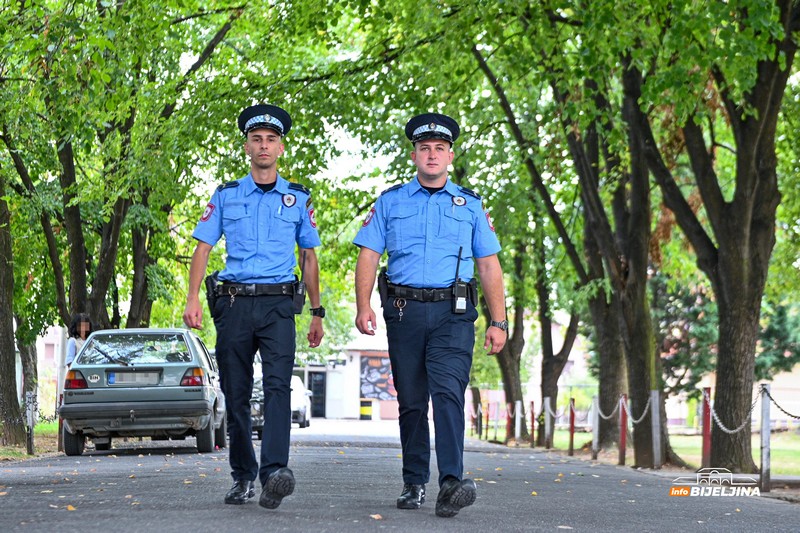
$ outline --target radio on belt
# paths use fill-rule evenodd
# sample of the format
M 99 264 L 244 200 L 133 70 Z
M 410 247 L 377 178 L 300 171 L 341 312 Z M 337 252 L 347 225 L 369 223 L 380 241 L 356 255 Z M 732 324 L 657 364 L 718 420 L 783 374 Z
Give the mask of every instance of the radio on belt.
M 460 247 L 459 250 L 456 270 L 455 281 L 453 285 L 453 313 L 458 314 L 462 314 L 466 312 L 467 308 L 468 288 L 468 284 L 460 280 L 459 275 L 459 271 L 461 258 L 463 247 Z

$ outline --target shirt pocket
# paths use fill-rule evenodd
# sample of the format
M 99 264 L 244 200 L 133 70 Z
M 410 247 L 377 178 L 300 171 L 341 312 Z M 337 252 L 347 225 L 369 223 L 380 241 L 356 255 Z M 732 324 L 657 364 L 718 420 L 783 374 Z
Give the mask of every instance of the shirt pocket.
M 471 255 L 472 219 L 471 213 L 466 207 L 460 206 L 440 206 L 441 212 L 439 233 L 439 237 L 463 247 L 462 258 Z
M 386 235 L 386 246 L 388 251 L 404 250 L 413 244 L 415 240 L 425 239 L 421 228 L 422 222 L 421 217 L 417 216 L 420 210 L 418 206 L 414 205 L 400 205 L 390 210 L 387 218 Z
M 244 205 L 229 205 L 224 207 L 222 214 L 223 231 L 226 239 L 228 252 L 235 255 L 237 252 L 241 251 L 243 247 L 253 239 L 253 232 L 251 216 L 247 211 Z
M 278 210 L 273 219 L 273 225 L 270 229 L 270 240 L 276 241 L 284 243 L 294 244 L 298 226 L 301 220 L 299 208 L 287 208 L 284 206 Z

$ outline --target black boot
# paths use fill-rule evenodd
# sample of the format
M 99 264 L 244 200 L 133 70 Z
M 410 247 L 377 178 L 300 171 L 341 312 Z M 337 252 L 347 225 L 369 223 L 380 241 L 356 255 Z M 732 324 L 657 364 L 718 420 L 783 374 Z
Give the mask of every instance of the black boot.
M 475 502 L 477 495 L 477 487 L 473 480 L 469 479 L 459 480 L 451 478 L 444 482 L 438 494 L 435 512 L 438 517 L 453 517 L 463 508 L 471 505 Z
M 288 468 L 284 467 L 270 474 L 260 496 L 259 505 L 268 509 L 275 509 L 280 505 L 283 498 L 292 494 L 295 487 L 295 480 L 292 471 Z
M 418 509 L 425 501 L 425 496 L 426 492 L 424 484 L 410 484 L 406 483 L 400 496 L 397 500 L 397 509 Z
M 246 503 L 247 500 L 255 496 L 255 486 L 253 481 L 247 480 L 238 480 L 227 493 L 224 500 L 226 504 L 240 505 Z

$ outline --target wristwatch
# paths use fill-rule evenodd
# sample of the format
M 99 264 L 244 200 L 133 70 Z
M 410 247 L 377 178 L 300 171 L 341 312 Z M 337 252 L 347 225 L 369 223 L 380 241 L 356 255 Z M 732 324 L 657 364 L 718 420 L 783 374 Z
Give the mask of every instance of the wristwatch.
M 315 308 L 311 308 L 310 311 L 311 315 L 317 317 L 324 318 L 326 314 L 325 308 L 321 305 L 319 307 Z
M 507 320 L 503 320 L 501 321 L 491 321 L 490 326 L 499 328 L 500 329 L 507 332 L 508 330 L 508 322 Z

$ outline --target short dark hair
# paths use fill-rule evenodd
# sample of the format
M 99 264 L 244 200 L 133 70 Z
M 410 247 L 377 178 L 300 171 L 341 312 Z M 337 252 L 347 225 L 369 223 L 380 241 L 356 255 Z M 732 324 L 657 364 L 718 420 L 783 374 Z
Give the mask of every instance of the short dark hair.
M 69 327 L 69 337 L 79 337 L 80 335 L 78 328 L 79 324 L 86 321 L 89 325 L 89 329 L 88 333 L 91 333 L 94 329 L 89 316 L 87 313 L 78 313 L 73 315 L 71 323 Z

